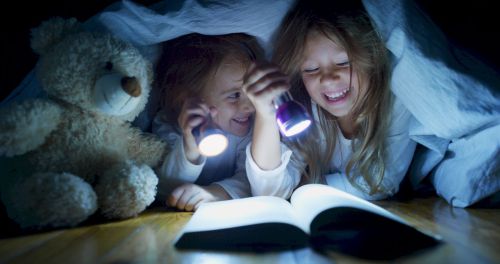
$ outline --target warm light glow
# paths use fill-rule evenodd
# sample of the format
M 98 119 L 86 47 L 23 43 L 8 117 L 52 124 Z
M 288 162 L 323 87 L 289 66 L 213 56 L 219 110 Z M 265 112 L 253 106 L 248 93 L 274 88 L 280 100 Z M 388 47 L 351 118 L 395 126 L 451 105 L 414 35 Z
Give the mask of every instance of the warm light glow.
M 199 150 L 202 155 L 210 157 L 215 156 L 220 154 L 227 148 L 228 144 L 228 140 L 224 135 L 220 134 L 210 134 L 201 139 L 201 140 L 198 145 Z

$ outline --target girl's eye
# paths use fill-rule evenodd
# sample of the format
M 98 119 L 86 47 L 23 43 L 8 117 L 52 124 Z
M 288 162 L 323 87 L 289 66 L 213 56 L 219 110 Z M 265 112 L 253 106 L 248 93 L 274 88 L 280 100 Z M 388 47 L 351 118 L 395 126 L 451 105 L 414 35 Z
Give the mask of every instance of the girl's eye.
M 345 62 L 338 63 L 337 66 L 342 67 L 346 67 L 350 66 L 350 62 L 349 61 L 345 61 Z
M 319 70 L 318 66 L 317 68 L 307 68 L 302 71 L 305 73 L 313 73 L 317 71 L 318 70 Z
M 240 98 L 241 95 L 240 92 L 236 92 L 231 94 L 227 97 L 230 99 L 236 99 Z

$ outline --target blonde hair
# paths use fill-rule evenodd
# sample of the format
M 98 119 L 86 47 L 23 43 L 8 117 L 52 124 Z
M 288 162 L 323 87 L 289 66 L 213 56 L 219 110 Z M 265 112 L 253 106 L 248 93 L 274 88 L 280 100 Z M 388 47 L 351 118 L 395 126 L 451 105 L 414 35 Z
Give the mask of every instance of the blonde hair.
M 362 191 L 371 194 L 385 191 L 381 185 L 384 174 L 385 139 L 387 134 L 391 96 L 389 88 L 389 69 L 387 56 L 385 48 L 381 40 L 371 23 L 360 2 L 356 3 L 352 1 L 335 1 L 331 9 L 327 6 L 300 2 L 288 13 L 283 22 L 277 36 L 273 60 L 282 67 L 285 72 L 291 76 L 292 82 L 291 92 L 295 98 L 305 105 L 311 114 L 312 108 L 311 99 L 304 86 L 301 77 L 300 65 L 308 33 L 315 30 L 345 49 L 348 55 L 352 72 L 354 68 L 359 76 L 351 76 L 359 79 L 361 88 L 363 81 L 367 81 L 367 91 L 363 96 L 356 98 L 355 104 L 352 110 L 353 121 L 356 127 L 353 142 L 353 153 L 346 167 L 347 177 L 351 184 Z M 319 121 L 306 136 L 288 142 L 301 153 L 307 165 L 304 169 L 302 182 L 320 182 L 324 180 L 323 175 L 330 173 L 329 168 L 339 132 L 337 128 L 336 118 L 321 107 L 317 106 Z M 367 186 L 360 185 L 353 170 L 357 171 L 365 181 Z M 318 140 L 321 131 L 327 140 L 324 147 Z M 358 78 L 362 76 L 367 78 Z
M 228 58 L 233 59 L 246 67 L 254 60 L 262 58 L 264 53 L 254 37 L 241 33 L 237 33 L 222 35 L 204 35 L 196 33 L 192 33 L 164 42 L 162 46 L 162 53 L 155 69 L 155 75 L 154 88 L 160 90 L 160 105 L 162 109 L 167 109 L 167 119 L 172 121 L 176 120 L 179 114 L 183 103 L 187 98 L 194 97 L 199 97 L 205 90 L 207 81 L 214 76 L 224 60 Z

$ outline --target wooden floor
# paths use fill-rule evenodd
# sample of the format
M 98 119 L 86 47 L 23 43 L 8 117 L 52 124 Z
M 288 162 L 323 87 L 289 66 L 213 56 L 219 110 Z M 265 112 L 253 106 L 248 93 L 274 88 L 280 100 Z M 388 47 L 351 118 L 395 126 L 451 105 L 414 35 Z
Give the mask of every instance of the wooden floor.
M 320 254 L 308 248 L 277 253 L 233 253 L 198 251 L 179 251 L 173 247 L 173 241 L 182 227 L 191 218 L 191 213 L 174 211 L 160 208 L 154 208 L 148 210 L 136 218 L 126 220 L 96 224 L 88 223 L 81 227 L 69 229 L 4 237 L 0 239 L 0 263 L 260 263 L 329 263 L 333 262 L 346 263 L 368 263 L 369 261 L 357 259 L 336 253 Z M 409 201 L 385 201 L 376 203 L 401 217 L 422 231 L 441 236 L 444 242 L 441 246 L 397 260 L 398 263 L 500 263 L 500 209 L 466 209 L 452 208 L 442 199 L 435 197 L 414 199 Z

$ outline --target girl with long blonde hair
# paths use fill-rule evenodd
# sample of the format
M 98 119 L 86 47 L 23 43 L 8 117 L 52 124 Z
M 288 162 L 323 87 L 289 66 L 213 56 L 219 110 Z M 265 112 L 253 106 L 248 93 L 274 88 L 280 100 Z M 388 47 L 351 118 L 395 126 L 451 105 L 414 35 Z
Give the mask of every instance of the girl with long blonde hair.
M 274 166 L 263 166 L 262 151 L 254 150 L 247 157 L 247 173 L 254 195 L 274 195 L 288 198 L 298 185 L 308 183 L 324 183 L 341 189 L 366 199 L 383 199 L 397 192 L 399 185 L 406 173 L 414 153 L 415 143 L 408 136 L 408 125 L 412 117 L 406 109 L 392 94 L 389 87 L 390 62 L 383 43 L 373 26 L 360 1 L 311 2 L 299 1 L 284 19 L 277 35 L 273 60 L 290 78 L 290 91 L 294 98 L 302 103 L 316 123 L 303 135 L 288 139 L 284 138 L 280 154 L 275 159 Z M 255 130 L 252 144 L 255 148 L 279 141 L 279 137 L 266 137 L 256 138 Z

